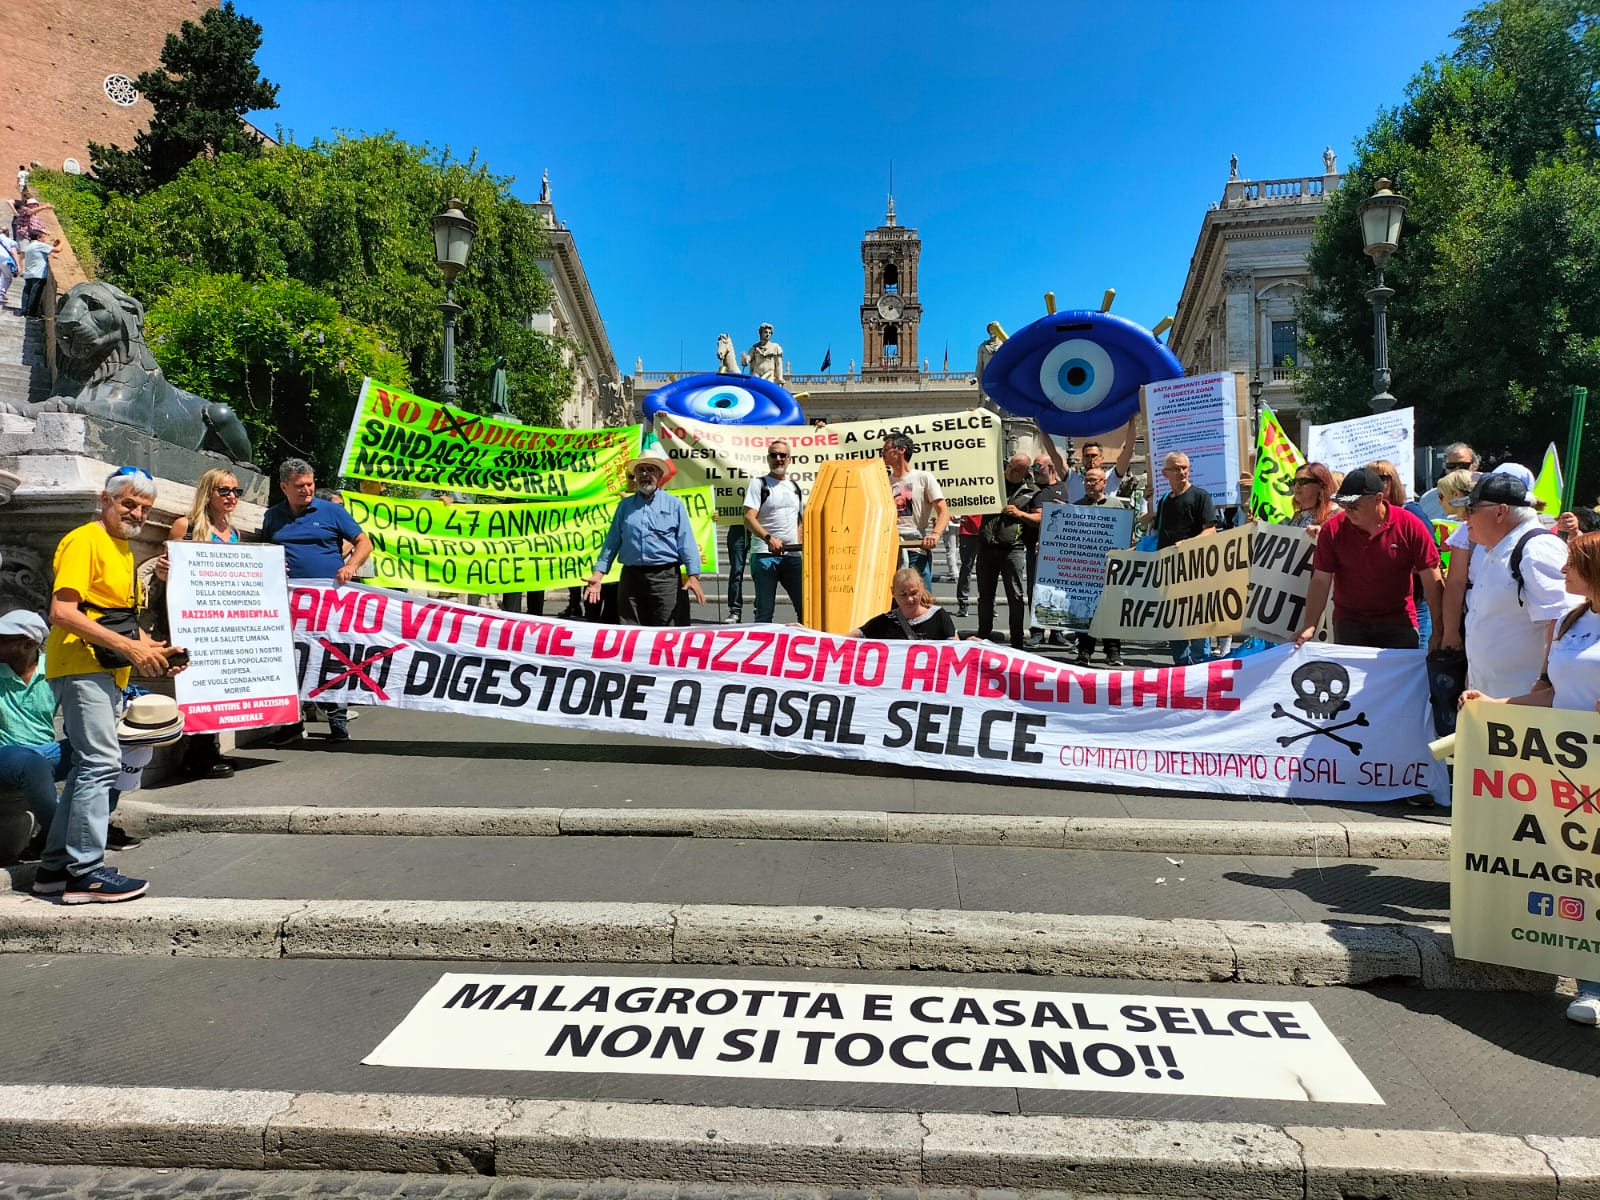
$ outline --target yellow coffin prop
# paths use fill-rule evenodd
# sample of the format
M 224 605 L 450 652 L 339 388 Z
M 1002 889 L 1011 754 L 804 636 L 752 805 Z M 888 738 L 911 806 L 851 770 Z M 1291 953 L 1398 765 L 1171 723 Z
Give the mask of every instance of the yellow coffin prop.
M 896 511 L 887 473 L 881 461 L 873 460 L 830 461 L 823 464 L 809 495 L 804 514 L 804 625 L 833 634 L 847 633 L 890 607 L 892 579 L 898 563 L 899 545 Z

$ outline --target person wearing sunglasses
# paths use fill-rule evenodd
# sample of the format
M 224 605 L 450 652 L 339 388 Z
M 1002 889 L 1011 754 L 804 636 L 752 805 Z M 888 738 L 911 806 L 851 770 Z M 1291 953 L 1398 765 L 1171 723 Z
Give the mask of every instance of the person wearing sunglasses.
M 239 531 L 232 525 L 232 517 L 243 492 L 235 475 L 227 469 L 214 468 L 205 472 L 195 486 L 193 502 L 187 514 L 176 518 L 171 525 L 169 540 L 234 544 L 240 541 Z M 219 736 L 200 734 L 186 737 L 180 767 L 189 778 L 225 779 L 232 776 L 236 768 L 221 755 Z M 170 568 L 170 559 L 164 552 L 157 561 L 154 573 L 163 581 L 167 580 Z
M 1318 534 L 1302 629 L 1294 641 L 1297 648 L 1314 638 L 1331 593 L 1334 599 L 1333 639 L 1336 644 L 1416 650 L 1420 643 L 1412 596 L 1413 577 L 1419 578 L 1435 631 L 1441 627 L 1442 584 L 1439 553 L 1430 528 L 1413 514 L 1388 501 L 1389 484 L 1372 467 L 1362 467 L 1348 472 L 1333 499 L 1341 511 L 1326 522 Z
M 1479 472 L 1482 459 L 1471 446 L 1465 443 L 1457 442 L 1445 447 L 1443 475 L 1459 471 Z M 1419 497 L 1417 503 L 1422 508 L 1426 520 L 1433 521 L 1456 518 L 1436 486 Z
M 1287 524 L 1293 527 L 1310 529 L 1315 534 L 1339 509 L 1332 499 L 1336 489 L 1330 469 L 1324 463 L 1313 462 L 1305 464 L 1297 470 L 1292 482 L 1293 491 L 1291 497 L 1295 514 Z
M 744 523 L 755 543 L 750 560 L 755 596 L 755 620 L 759 625 L 773 621 L 777 589 L 781 583 L 799 618 L 803 611 L 801 540 L 803 497 L 799 484 L 787 477 L 792 454 L 790 442 L 779 438 L 768 444 L 766 474 L 749 482 L 744 501 Z

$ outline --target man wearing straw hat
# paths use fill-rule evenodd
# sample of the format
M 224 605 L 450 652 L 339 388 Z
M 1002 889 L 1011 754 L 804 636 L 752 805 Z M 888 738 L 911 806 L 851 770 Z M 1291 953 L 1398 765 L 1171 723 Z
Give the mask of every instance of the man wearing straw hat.
M 680 589 L 687 590 L 698 604 L 706 601 L 699 582 L 701 555 L 692 532 L 688 510 L 680 498 L 665 491 L 665 485 L 676 473 L 675 466 L 659 447 L 649 447 L 629 462 L 626 472 L 635 490 L 618 504 L 584 595 L 589 604 L 599 603 L 601 583 L 615 560 L 622 563 L 618 602 L 621 623 L 661 628 L 671 624 Z M 681 581 L 682 570 L 687 569 L 687 582 Z

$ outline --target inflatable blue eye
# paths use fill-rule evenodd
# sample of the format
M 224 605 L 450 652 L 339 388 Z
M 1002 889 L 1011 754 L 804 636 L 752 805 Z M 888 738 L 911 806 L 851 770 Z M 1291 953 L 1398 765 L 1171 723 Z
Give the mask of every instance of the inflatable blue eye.
M 1105 313 L 1083 310 L 1056 313 L 1033 322 L 1008 339 L 992 357 L 983 375 L 983 391 L 1008 413 L 1033 420 L 1045 433 L 1088 438 L 1121 428 L 1138 412 L 1140 385 L 1183 376 L 1180 362 L 1149 330 L 1133 322 Z
M 806 421 L 796 398 L 781 386 L 755 376 L 703 373 L 686 377 L 655 389 L 644 398 L 643 411 L 646 419 L 651 421 L 658 412 L 705 422 L 748 425 L 801 425 Z

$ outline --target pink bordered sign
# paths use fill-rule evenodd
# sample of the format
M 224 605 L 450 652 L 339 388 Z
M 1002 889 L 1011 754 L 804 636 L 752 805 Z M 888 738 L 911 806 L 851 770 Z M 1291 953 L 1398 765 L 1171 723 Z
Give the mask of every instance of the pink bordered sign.
M 167 544 L 169 571 L 167 602 L 172 642 L 190 652 L 190 667 L 175 678 L 175 695 L 184 716 L 186 733 L 213 733 L 293 723 L 299 719 L 298 683 L 290 625 L 284 553 L 280 546 L 174 541 Z

